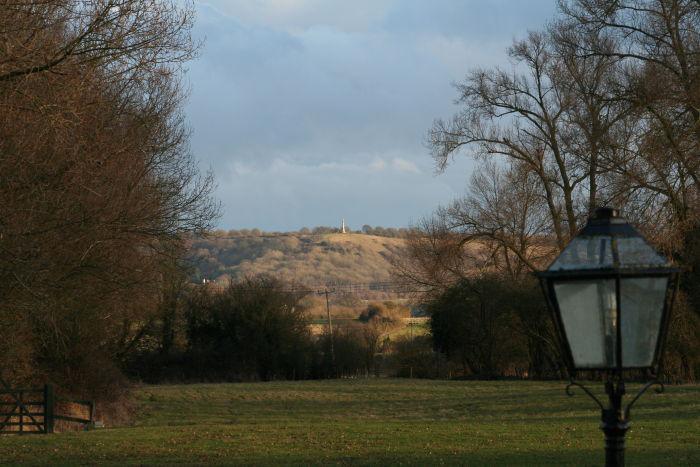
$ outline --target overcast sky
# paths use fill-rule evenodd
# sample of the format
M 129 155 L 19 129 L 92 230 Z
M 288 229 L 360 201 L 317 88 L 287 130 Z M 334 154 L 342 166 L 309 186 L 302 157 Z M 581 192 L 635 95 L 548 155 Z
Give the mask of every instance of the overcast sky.
M 505 50 L 512 40 L 541 27 L 555 13 L 555 0 L 205 0 L 197 1 L 198 18 L 195 35 L 206 40 L 200 57 L 190 65 L 187 78 L 192 91 L 186 110 L 193 133 L 192 148 L 203 168 L 212 167 L 219 185 L 216 195 L 225 208 L 219 226 L 226 229 L 257 228 L 280 231 L 295 230 L 303 226 L 338 225 L 342 217 L 355 230 L 364 224 L 404 227 L 465 192 L 472 164 L 465 157 L 437 176 L 423 140 L 435 117 L 450 117 L 456 110 L 453 82 L 461 80 L 470 69 L 497 65 L 510 67 Z

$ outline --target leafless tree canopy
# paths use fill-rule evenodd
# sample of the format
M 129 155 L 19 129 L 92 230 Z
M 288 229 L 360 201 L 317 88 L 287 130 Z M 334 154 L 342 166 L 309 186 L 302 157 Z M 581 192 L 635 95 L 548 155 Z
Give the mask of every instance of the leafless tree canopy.
M 698 173 L 700 166 L 700 3 L 696 0 L 560 0 L 558 15 L 544 28 L 514 42 L 507 52 L 511 63 L 507 68 L 473 69 L 456 87 L 460 111 L 448 119 L 436 119 L 426 138 L 438 171 L 448 170 L 453 157 L 474 157 L 479 165 L 471 180 L 468 194 L 426 219 L 409 235 L 407 255 L 397 262 L 397 274 L 407 281 L 428 286 L 437 297 L 454 287 L 474 287 L 475 277 L 504 277 L 525 282 L 529 272 L 546 266 L 576 233 L 590 212 L 600 205 L 615 205 L 662 249 L 686 265 L 700 265 L 699 244 Z M 679 312 L 675 335 L 678 361 L 685 361 L 684 376 L 692 375 L 691 343 L 683 337 L 698 331 L 698 313 Z M 689 274 L 683 289 L 700 304 L 698 276 Z M 469 254 L 477 250 L 485 254 L 476 257 Z
M 88 375 L 97 380 L 118 360 L 153 318 L 163 285 L 176 269 L 183 234 L 206 230 L 219 209 L 210 197 L 213 181 L 210 174 L 201 175 L 188 147 L 188 133 L 180 110 L 184 92 L 180 85 L 181 65 L 195 54 L 198 46 L 191 40 L 192 8 L 170 0 L 91 0 L 87 1 L 3 0 L 0 7 L 0 199 L 0 325 L 3 335 L 23 335 L 21 347 L 11 341 L 0 343 L 0 365 L 7 379 L 45 374 L 66 388 Z M 10 351 L 22 358 L 2 358 Z
M 697 222 L 697 173 L 700 150 L 700 4 L 693 0 L 581 0 L 561 2 L 561 13 L 546 30 L 530 33 L 526 39 L 515 41 L 507 53 L 514 64 L 513 68 L 475 69 L 457 87 L 462 110 L 449 120 L 436 120 L 426 139 L 439 170 L 445 170 L 454 156 L 469 154 L 486 164 L 473 179 L 470 196 L 436 215 L 448 218 L 449 230 L 466 238 L 487 238 L 503 246 L 504 259 L 511 253 L 529 270 L 534 266 L 516 242 L 504 242 L 506 229 L 512 238 L 527 238 L 534 244 L 551 237 L 559 249 L 574 235 L 589 212 L 599 205 L 616 204 L 673 253 L 682 243 L 683 233 Z M 531 221 L 521 222 L 518 235 L 503 223 L 503 211 L 517 212 Z M 495 202 L 497 192 L 513 194 L 525 187 L 532 197 L 525 193 Z M 509 174 L 494 181 L 494 169 Z

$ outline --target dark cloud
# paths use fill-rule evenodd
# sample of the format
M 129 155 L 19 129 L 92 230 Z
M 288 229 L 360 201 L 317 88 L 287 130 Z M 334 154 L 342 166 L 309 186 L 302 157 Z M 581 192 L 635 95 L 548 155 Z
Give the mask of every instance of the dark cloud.
M 218 194 L 226 209 L 220 225 L 224 228 L 249 227 L 283 230 L 329 223 L 343 216 L 359 224 L 405 225 L 464 191 L 470 164 L 465 162 L 436 178 L 422 140 L 433 119 L 453 113 L 454 90 L 450 83 L 461 78 L 471 67 L 505 63 L 505 48 L 513 38 L 545 22 L 554 10 L 553 2 L 396 2 L 382 1 L 337 2 L 346 9 L 334 13 L 327 1 L 312 0 L 253 2 L 215 0 L 198 3 L 199 22 L 195 33 L 207 41 L 201 57 L 191 65 L 189 78 L 193 92 L 187 110 L 194 133 L 192 148 L 202 163 L 215 169 L 219 183 Z M 349 4 L 355 5 L 352 14 L 346 10 Z M 506 8 L 524 3 L 531 6 Z

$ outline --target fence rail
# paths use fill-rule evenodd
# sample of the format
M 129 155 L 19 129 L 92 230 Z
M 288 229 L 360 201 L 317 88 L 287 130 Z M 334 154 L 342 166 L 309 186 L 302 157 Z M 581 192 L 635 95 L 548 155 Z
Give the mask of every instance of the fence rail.
M 87 428 L 95 426 L 95 405 L 93 401 L 85 400 L 73 400 L 59 399 L 55 397 L 52 385 L 47 384 L 42 388 L 0 389 L 0 434 L 43 434 L 54 433 L 55 421 L 62 421 L 82 424 Z M 81 405 L 88 409 L 89 418 L 83 418 L 60 414 L 56 413 L 57 404 L 63 403 Z M 30 394 L 31 398 L 25 400 Z M 40 394 L 41 400 L 36 396 Z

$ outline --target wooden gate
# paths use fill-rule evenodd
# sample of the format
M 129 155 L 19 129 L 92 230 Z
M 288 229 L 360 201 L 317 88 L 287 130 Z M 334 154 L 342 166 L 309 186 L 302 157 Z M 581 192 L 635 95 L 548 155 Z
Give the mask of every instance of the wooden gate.
M 53 431 L 50 409 L 53 408 L 51 387 L 47 385 L 42 389 L 8 389 L 0 390 L 0 433 L 34 434 L 41 433 L 49 433 Z
M 94 412 L 95 406 L 92 401 L 69 401 L 55 398 L 52 385 L 47 384 L 43 388 L 25 389 L 14 389 L 10 388 L 0 389 L 0 434 L 46 434 L 54 432 L 55 422 L 59 420 L 81 424 L 86 428 L 94 426 Z M 88 409 L 89 419 L 57 414 L 55 413 L 57 402 L 81 405 Z

